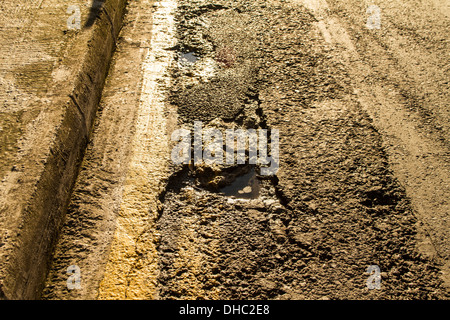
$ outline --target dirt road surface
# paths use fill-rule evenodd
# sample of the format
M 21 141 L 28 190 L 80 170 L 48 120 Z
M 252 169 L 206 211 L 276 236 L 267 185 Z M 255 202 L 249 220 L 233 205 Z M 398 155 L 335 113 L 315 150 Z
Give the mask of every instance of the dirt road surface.
M 41 298 L 53 299 L 450 299 L 449 176 L 449 3 L 441 0 L 405 1 L 281 0 L 143 0 L 129 1 L 87 149 L 78 174 Z M 279 151 L 272 134 L 270 156 L 279 153 L 279 168 L 275 175 L 263 175 L 263 164 L 174 163 L 172 133 L 179 129 L 193 130 L 200 120 L 204 129 L 216 129 L 220 134 L 232 129 L 279 131 Z M 67 286 L 68 266 L 79 266 L 82 287 L 71 291 Z M 379 286 L 371 287 L 369 268 L 379 269 Z

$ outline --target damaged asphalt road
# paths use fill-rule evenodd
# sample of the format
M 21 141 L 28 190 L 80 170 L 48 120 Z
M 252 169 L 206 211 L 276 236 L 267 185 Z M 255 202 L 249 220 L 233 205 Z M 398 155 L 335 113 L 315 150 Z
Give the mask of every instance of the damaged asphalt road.
M 196 121 L 202 121 L 205 128 L 230 129 L 279 129 L 279 169 L 275 176 L 262 176 L 258 165 L 175 165 L 169 161 L 158 163 L 155 186 L 128 191 L 128 167 L 139 154 L 130 142 L 139 129 L 137 124 L 139 91 L 143 84 L 138 62 L 146 60 L 139 48 L 144 48 L 145 39 L 135 30 L 144 24 L 138 13 L 149 9 L 158 12 L 158 0 L 153 7 L 148 0 L 131 6 L 105 90 L 103 104 L 71 202 L 69 211 L 44 292 L 44 298 L 159 299 L 449 299 L 444 271 L 448 231 L 443 223 L 442 229 L 426 229 L 415 211 L 413 195 L 408 194 L 392 166 L 392 158 L 381 129 L 362 104 L 351 68 L 341 49 L 333 47 L 323 36 L 316 12 L 296 1 L 255 1 L 179 0 L 174 11 L 174 34 L 176 46 L 165 46 L 172 58 L 161 90 L 165 96 L 165 142 L 154 152 L 166 159 L 170 157 L 171 133 L 181 127 L 191 129 Z M 69 291 L 65 286 L 65 268 L 75 263 L 88 275 L 83 292 Z M 140 230 L 138 235 L 130 235 L 130 245 L 133 249 L 122 255 L 117 231 L 124 232 L 123 221 Z M 129 114 L 114 114 L 109 96 L 122 99 L 118 87 L 130 89 L 135 95 L 121 100 Z M 125 202 L 130 193 L 139 198 L 144 192 L 152 208 L 127 209 Z M 368 266 L 379 266 L 382 285 L 377 289 L 368 289 Z M 133 65 L 126 71 L 139 76 L 121 81 L 119 70 L 135 57 Z M 430 233 L 439 235 L 443 246 L 420 246 L 434 241 Z M 170 17 L 162 17 L 153 27 L 172 21 Z M 121 134 L 109 130 L 110 126 L 120 127 Z M 395 78 L 377 80 L 391 85 Z M 99 178 L 101 169 L 108 178 Z M 129 276 L 115 277 L 119 271 Z

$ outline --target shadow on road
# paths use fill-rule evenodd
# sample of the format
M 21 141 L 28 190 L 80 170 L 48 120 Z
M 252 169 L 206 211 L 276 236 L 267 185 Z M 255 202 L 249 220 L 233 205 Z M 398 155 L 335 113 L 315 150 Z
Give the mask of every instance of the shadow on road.
M 97 18 L 99 13 L 102 8 L 104 3 L 107 0 L 92 0 L 92 3 L 89 15 L 87 20 L 85 24 L 84 23 L 84 28 L 88 28 L 92 26 Z

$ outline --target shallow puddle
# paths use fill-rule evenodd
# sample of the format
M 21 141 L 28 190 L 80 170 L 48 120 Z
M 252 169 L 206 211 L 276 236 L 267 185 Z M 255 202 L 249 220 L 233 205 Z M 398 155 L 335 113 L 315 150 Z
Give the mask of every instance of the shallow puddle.
M 234 182 L 227 186 L 221 189 L 220 192 L 229 197 L 233 196 L 237 198 L 248 199 L 255 199 L 259 197 L 260 187 L 260 183 L 258 179 L 254 167 L 249 172 L 243 175 L 236 178 Z
M 190 52 L 188 53 L 181 53 L 180 56 L 180 63 L 183 64 L 192 64 L 196 63 L 196 61 L 200 58 L 194 54 L 196 53 Z

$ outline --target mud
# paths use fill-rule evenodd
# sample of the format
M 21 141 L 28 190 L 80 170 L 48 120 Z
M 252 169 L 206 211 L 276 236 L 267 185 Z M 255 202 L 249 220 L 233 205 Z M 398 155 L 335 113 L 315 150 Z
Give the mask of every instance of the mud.
M 44 292 L 44 299 L 449 299 L 446 268 L 448 239 L 446 203 L 447 185 L 434 179 L 437 169 L 424 180 L 438 191 L 436 199 L 424 200 L 422 189 L 404 179 L 404 171 L 419 180 L 423 167 L 414 175 L 414 161 L 408 153 L 398 153 L 397 149 L 410 150 L 413 146 L 408 139 L 394 140 L 399 132 L 423 132 L 411 126 L 396 90 L 390 96 L 381 88 L 401 88 L 404 95 L 412 98 L 415 86 L 402 81 L 403 64 L 390 60 L 374 67 L 378 76 L 375 90 L 365 81 L 374 69 L 365 68 L 364 42 L 346 33 L 334 14 L 348 7 L 332 0 L 329 8 L 321 1 L 255 1 L 180 0 L 161 2 L 144 1 L 131 3 L 101 103 L 101 110 L 71 200 L 68 213 Z M 171 133 L 178 128 L 192 129 L 195 121 L 202 121 L 204 128 L 225 129 L 278 129 L 280 133 L 280 167 L 274 176 L 261 176 L 261 165 L 196 164 L 176 165 L 170 162 Z M 448 132 L 444 125 L 446 112 L 421 103 L 429 115 L 415 114 L 424 131 L 430 132 L 430 159 L 446 166 L 448 151 L 442 142 Z M 66 270 L 68 265 L 80 265 L 84 287 L 79 291 L 66 289 Z M 375 265 L 381 269 L 381 289 L 368 289 L 366 268 Z M 429 83 L 430 101 L 441 102 L 448 98 Z M 403 116 L 397 119 L 405 130 L 397 129 L 384 113 Z M 392 64 L 398 68 L 384 78 L 379 73 Z M 375 33 L 367 45 L 378 44 Z M 426 223 L 435 215 L 439 223 Z M 441 80 L 438 88 L 446 88 Z
M 345 67 L 328 49 L 314 27 L 315 20 L 310 11 L 302 7 L 263 2 L 216 2 L 212 5 L 190 1 L 181 6 L 179 29 L 180 47 L 188 47 L 202 53 L 203 57 L 215 56 L 218 67 L 209 81 L 184 89 L 185 79 L 175 71 L 175 97 L 171 102 L 177 105 L 181 121 L 221 119 L 239 124 L 249 122 L 246 113 L 249 104 L 255 103 L 267 127 L 280 128 L 281 144 L 280 170 L 276 177 L 262 186 L 262 195 L 253 201 L 230 201 L 226 197 L 196 189 L 187 176 L 181 186 L 166 192 L 159 228 L 161 243 L 159 247 L 160 265 L 160 298 L 221 299 L 340 299 L 344 298 L 415 299 L 443 298 L 446 294 L 441 285 L 438 265 L 417 253 L 415 238 L 415 218 L 404 192 L 390 170 L 380 136 L 354 96 Z M 382 271 L 383 290 L 370 291 L 365 286 L 365 271 L 368 265 L 378 265 Z M 217 52 L 210 52 L 211 48 L 228 48 L 233 54 L 234 65 L 220 65 Z M 207 20 L 208 28 L 196 27 Z

